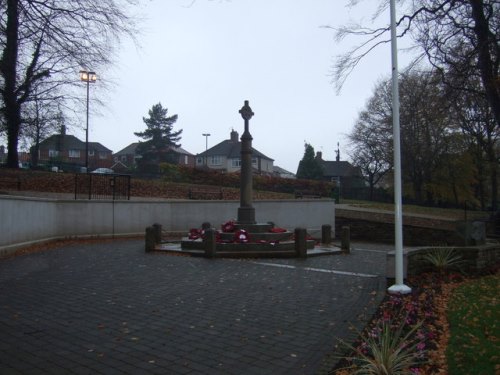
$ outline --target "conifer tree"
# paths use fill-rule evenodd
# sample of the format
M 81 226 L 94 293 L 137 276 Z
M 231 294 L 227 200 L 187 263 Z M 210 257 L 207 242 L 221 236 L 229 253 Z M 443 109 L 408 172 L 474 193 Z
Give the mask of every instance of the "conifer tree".
M 319 161 L 315 157 L 315 152 L 313 147 L 309 144 L 305 142 L 305 148 L 304 155 L 302 159 L 299 163 L 297 174 L 297 178 L 302 179 L 309 179 L 318 180 L 322 179 L 323 175 L 323 169 Z
M 145 140 L 138 145 L 136 153 L 142 157 L 142 161 L 154 161 L 158 162 L 165 161 L 169 161 L 167 156 L 172 148 L 180 147 L 179 142 L 181 138 L 182 129 L 177 131 L 173 131 L 173 124 L 177 121 L 178 115 L 168 116 L 168 109 L 162 107 L 161 102 L 152 106 L 148 113 L 149 117 L 143 117 L 143 121 L 147 127 L 143 132 L 134 132 L 135 135 Z

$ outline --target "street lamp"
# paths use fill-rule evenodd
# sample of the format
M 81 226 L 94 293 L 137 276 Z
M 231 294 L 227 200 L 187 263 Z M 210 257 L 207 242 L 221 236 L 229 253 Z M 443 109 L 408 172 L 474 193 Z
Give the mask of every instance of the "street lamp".
M 80 73 L 80 80 L 87 83 L 87 88 L 86 111 L 86 131 L 85 154 L 85 165 L 86 171 L 88 174 L 88 152 L 89 154 L 88 145 L 88 141 L 89 119 L 89 87 L 90 83 L 95 83 L 97 79 L 96 73 L 91 71 L 81 70 Z
M 206 153 L 208 149 L 208 137 L 212 134 L 208 133 L 203 133 L 202 136 L 204 136 L 206 139 Z M 207 155 L 205 155 L 205 164 L 209 164 L 207 162 Z

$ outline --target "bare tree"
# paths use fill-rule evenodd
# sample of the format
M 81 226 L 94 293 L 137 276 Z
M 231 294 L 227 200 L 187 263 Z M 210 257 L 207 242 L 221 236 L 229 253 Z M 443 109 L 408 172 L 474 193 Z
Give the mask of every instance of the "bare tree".
M 435 72 L 411 70 L 403 73 L 400 82 L 402 165 L 405 196 L 410 197 L 421 203 L 436 203 L 436 201 L 458 201 L 468 195 L 464 186 L 471 186 L 472 178 L 464 182 L 464 178 L 470 176 L 469 170 L 461 174 L 446 173 L 451 166 L 463 164 L 463 156 L 465 149 L 459 141 L 461 133 L 452 114 L 453 107 L 447 102 L 447 92 Z M 373 94 L 367 103 L 366 109 L 361 112 L 355 125 L 349 136 L 351 149 L 350 155 L 354 163 L 361 168 L 370 188 L 373 189 L 383 176 L 392 170 L 392 95 L 389 81 L 383 81 L 376 85 Z M 446 180 L 440 179 L 444 175 L 448 176 Z M 453 197 L 450 192 L 447 196 L 446 191 L 453 192 Z
M 469 90 L 460 92 L 460 95 L 453 95 L 454 119 L 466 137 L 468 142 L 470 151 L 474 157 L 473 159 L 477 172 L 476 176 L 478 195 L 482 209 L 486 208 L 486 202 L 489 198 L 491 209 L 495 211 L 498 209 L 498 146 L 500 138 L 500 129 L 496 126 L 493 114 L 484 95 L 474 88 L 480 85 L 477 78 L 471 77 L 469 81 L 465 83 Z
M 42 97 L 33 96 L 33 99 L 26 103 L 24 109 L 23 124 L 20 137 L 30 149 L 31 155 L 31 163 L 33 167 L 38 165 L 39 148 L 40 142 L 56 129 L 61 130 L 66 128 L 64 112 L 60 108 L 59 103 L 55 100 L 46 100 Z
M 399 0 L 401 17 L 397 21 L 399 37 L 412 36 L 414 43 L 413 48 L 422 51 L 415 59 L 415 63 L 425 58 L 439 71 L 444 72 L 451 65 L 459 64 L 467 70 L 459 69 L 455 72 L 465 77 L 471 74 L 477 74 L 482 84 L 481 89 L 487 99 L 498 127 L 500 127 L 500 86 L 498 82 L 500 58 L 500 3 L 496 0 Z M 376 47 L 389 42 L 389 26 L 387 21 L 386 26 L 369 28 L 358 25 L 349 25 L 335 28 L 337 40 L 341 40 L 349 36 L 364 36 L 363 41 L 344 54 L 338 57 L 334 69 L 334 80 L 339 90 L 348 76 L 360 61 Z M 378 19 L 388 5 L 388 1 L 381 1 L 380 6 L 373 16 L 374 20 Z M 363 0 L 350 0 L 348 5 L 355 6 Z
M 392 121 L 391 110 L 390 87 L 388 81 L 382 81 L 376 85 L 373 96 L 368 101 L 365 110 L 361 111 L 353 129 L 348 135 L 350 149 L 349 153 L 354 165 L 360 167 L 363 175 L 368 184 L 370 191 L 370 199 L 373 199 L 374 189 L 392 168 L 392 131 L 391 127 Z
M 450 105 L 446 99 L 439 80 L 434 72 L 424 72 L 410 71 L 402 74 L 400 96 L 401 104 L 401 123 L 402 167 L 408 184 L 417 202 L 433 202 L 432 191 L 426 188 L 432 183 L 435 171 L 441 162 L 441 158 L 448 153 L 448 133 L 451 132 Z
M 18 163 L 17 149 L 23 120 L 23 107 L 30 101 L 34 88 L 42 82 L 46 94 L 53 90 L 71 87 L 79 70 L 83 68 L 96 70 L 111 63 L 114 49 L 119 43 L 121 36 L 125 34 L 134 37 L 135 25 L 133 18 L 129 14 L 129 10 L 136 0 L 0 0 L 0 46 L 1 50 L 0 63 L 0 104 L 8 145 L 7 166 L 17 169 Z M 44 93 L 39 91 L 36 96 L 43 97 Z M 64 98 L 71 100 L 69 92 Z

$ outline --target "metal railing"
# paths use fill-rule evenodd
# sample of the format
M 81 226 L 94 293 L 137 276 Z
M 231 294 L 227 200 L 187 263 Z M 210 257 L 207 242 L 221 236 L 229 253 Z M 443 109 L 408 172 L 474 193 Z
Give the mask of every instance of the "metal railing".
M 85 174 L 75 174 L 75 200 L 80 199 L 86 199 L 90 200 L 95 199 L 130 200 L 130 182 L 131 180 L 130 175 L 102 174 L 96 174 L 89 173 Z

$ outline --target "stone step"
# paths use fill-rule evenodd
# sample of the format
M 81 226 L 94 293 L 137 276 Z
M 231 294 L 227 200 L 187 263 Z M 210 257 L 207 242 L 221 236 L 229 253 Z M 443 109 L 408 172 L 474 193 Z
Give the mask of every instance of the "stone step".
M 264 252 L 288 250 L 295 251 L 295 241 L 281 241 L 275 244 L 267 243 L 250 242 L 248 243 L 216 243 L 216 250 L 217 253 L 226 251 L 243 252 L 259 251 Z M 181 242 L 181 248 L 184 250 L 204 250 L 205 246 L 201 239 L 191 240 L 187 238 L 183 238 Z M 306 245 L 307 249 L 314 249 L 315 244 L 315 240 L 307 240 Z
M 291 232 L 274 233 L 268 232 L 259 233 L 249 232 L 248 234 L 251 242 L 257 242 L 262 240 L 267 242 L 274 241 L 288 241 L 293 240 L 293 233 Z M 235 233 L 221 233 L 220 236 L 223 241 L 230 241 L 234 239 Z
M 267 223 L 245 224 L 241 224 L 237 223 L 235 225 L 235 229 L 238 230 L 245 230 L 249 233 L 265 233 L 270 231 L 273 226 L 273 224 Z

